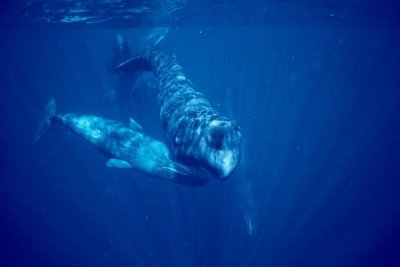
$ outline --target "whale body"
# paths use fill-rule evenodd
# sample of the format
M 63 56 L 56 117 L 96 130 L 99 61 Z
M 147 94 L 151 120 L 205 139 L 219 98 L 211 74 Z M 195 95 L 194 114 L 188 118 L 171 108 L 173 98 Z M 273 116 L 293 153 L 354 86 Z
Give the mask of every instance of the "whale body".
M 56 114 L 56 105 L 54 99 L 51 99 L 46 108 L 46 116 L 42 121 L 38 129 L 35 140 L 39 140 L 47 131 L 52 124 L 56 123 L 60 123 L 72 130 L 101 151 L 110 158 L 107 162 L 107 167 L 126 168 L 134 168 L 143 172 L 153 177 L 178 183 L 196 186 L 207 184 L 207 177 L 203 174 L 188 167 L 174 161 L 171 157 L 168 147 L 163 143 L 144 134 L 142 127 L 131 118 L 129 126 L 114 120 L 105 119 L 100 117 L 88 115 L 78 115 L 70 113 L 66 114 Z
M 177 63 L 175 57 L 156 50 L 148 50 L 144 55 L 129 59 L 118 65 L 114 70 L 119 71 L 132 73 L 140 71 L 150 71 L 155 75 L 158 91 L 158 100 L 162 125 L 167 138 L 176 157 L 181 161 L 204 168 L 221 179 L 225 179 L 229 177 L 237 166 L 240 160 L 241 150 L 241 133 L 238 124 L 234 121 L 222 115 L 214 109 L 201 93 L 196 90 L 195 86 L 186 76 L 183 71 L 181 66 Z

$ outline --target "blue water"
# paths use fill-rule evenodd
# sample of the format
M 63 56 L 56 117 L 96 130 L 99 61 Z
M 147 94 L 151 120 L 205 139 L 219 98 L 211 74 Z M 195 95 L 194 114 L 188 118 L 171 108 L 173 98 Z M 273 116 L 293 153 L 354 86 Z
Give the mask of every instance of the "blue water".
M 371 1 L 365 2 L 364 9 L 344 9 L 339 5 L 316 6 L 291 3 L 273 6 L 265 4 L 265 12 L 254 13 L 259 6 L 241 10 L 243 15 L 237 20 L 238 6 L 226 4 L 215 7 L 210 1 L 198 5 L 200 13 L 189 19 L 196 6 L 180 2 L 156 20 L 135 19 L 139 26 L 114 23 L 92 27 L 80 22 L 72 27 L 57 22 L 16 16 L 19 7 L 11 6 L 2 10 L 17 10 L 14 17 L 1 14 L 0 47 L 1 68 L 0 79 L 0 266 L 188 266 L 193 267 L 230 266 L 400 266 L 400 26 L 394 18 L 400 9 L 396 2 L 375 8 Z M 104 95 L 116 86 L 115 74 L 110 72 L 114 35 L 123 34 L 134 48 L 138 40 L 149 34 L 155 26 L 169 27 L 169 31 L 159 45 L 160 50 L 175 55 L 189 77 L 217 109 L 239 122 L 243 136 L 242 159 L 234 175 L 225 181 L 210 180 L 207 186 L 195 188 L 157 180 L 131 169 L 110 169 L 106 165 L 107 158 L 86 142 L 60 125 L 54 126 L 42 140 L 33 145 L 33 138 L 48 99 L 54 95 L 59 111 L 95 115 L 128 122 L 128 116 L 136 119 L 150 136 L 164 141 L 156 104 L 154 88 L 134 88 L 129 111 L 124 119 L 113 102 L 104 101 Z

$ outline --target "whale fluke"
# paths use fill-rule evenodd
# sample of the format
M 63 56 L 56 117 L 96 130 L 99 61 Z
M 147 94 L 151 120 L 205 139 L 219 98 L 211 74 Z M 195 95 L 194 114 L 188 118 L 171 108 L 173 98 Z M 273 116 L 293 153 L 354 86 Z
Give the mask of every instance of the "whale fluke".
M 52 124 L 52 119 L 56 114 L 56 103 L 54 98 L 51 98 L 48 103 L 45 110 L 45 116 L 40 123 L 38 129 L 37 127 L 36 133 L 34 138 L 34 142 L 36 142 L 40 140 L 47 132 L 49 128 Z
M 144 57 L 135 57 L 127 60 L 121 63 L 114 68 L 115 72 L 135 73 L 141 71 L 151 71 L 152 69 L 150 64 L 148 60 Z

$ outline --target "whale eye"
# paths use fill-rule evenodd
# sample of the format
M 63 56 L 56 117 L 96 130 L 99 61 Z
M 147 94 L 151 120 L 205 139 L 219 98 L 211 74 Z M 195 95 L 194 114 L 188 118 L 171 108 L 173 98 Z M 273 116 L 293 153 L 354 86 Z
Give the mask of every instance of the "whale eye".
M 213 148 L 217 149 L 221 149 L 223 145 L 224 140 L 225 132 L 223 127 L 212 127 L 210 130 L 209 134 L 207 137 L 208 142 Z

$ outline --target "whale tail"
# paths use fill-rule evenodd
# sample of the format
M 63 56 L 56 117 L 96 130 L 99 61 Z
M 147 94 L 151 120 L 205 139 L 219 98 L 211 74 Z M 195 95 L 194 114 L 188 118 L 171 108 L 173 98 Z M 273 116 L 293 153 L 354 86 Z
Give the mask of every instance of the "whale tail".
M 45 116 L 40 123 L 38 127 L 34 138 L 34 142 L 36 142 L 40 140 L 47 132 L 49 128 L 52 124 L 54 120 L 53 119 L 56 115 L 56 103 L 54 98 L 51 98 L 48 103 L 45 110 Z
M 137 56 L 139 57 L 134 57 L 127 60 L 121 63 L 113 69 L 117 72 L 134 73 L 142 71 L 151 71 L 152 69 L 149 61 L 143 56 Z
M 165 38 L 169 31 L 169 27 L 157 27 L 153 28 L 150 28 L 135 38 L 131 37 L 132 38 L 130 43 L 134 45 L 132 50 L 127 39 L 121 34 L 117 34 L 114 41 L 114 63 L 114 67 L 124 61 L 135 56 L 144 55 L 147 51 L 152 49 L 158 46 L 161 41 Z

